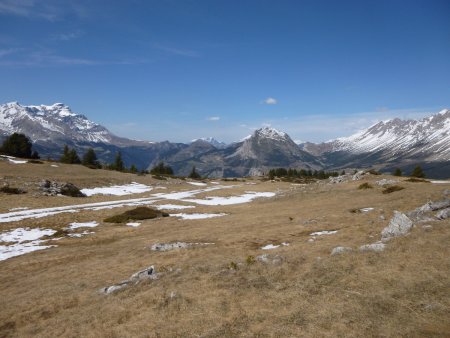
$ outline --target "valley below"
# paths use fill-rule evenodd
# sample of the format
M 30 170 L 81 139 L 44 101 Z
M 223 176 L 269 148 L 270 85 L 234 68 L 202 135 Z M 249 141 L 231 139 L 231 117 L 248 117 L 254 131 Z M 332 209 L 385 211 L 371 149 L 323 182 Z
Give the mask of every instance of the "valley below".
M 271 337 L 275 336 L 322 337 L 376 336 L 391 337 L 446 337 L 450 331 L 450 299 L 448 291 L 450 286 L 450 221 L 448 217 L 450 181 L 424 180 L 410 181 L 405 177 L 361 173 L 306 184 L 256 178 L 191 180 L 175 178 L 157 179 L 150 175 L 138 175 L 45 161 L 39 164 L 3 157 L 0 161 L 1 184 L 25 190 L 23 194 L 0 194 L 0 337 L 187 337 Z M 42 191 L 42 180 L 61 183 L 69 182 L 80 188 L 86 197 L 53 196 Z M 158 210 L 156 218 L 112 223 L 104 220 L 142 206 Z M 383 193 L 391 185 L 403 188 Z

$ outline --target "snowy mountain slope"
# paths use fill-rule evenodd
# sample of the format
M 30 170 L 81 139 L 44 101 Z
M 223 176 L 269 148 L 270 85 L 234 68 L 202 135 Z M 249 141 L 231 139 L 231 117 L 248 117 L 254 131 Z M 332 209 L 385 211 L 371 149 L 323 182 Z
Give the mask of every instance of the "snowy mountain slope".
M 71 111 L 69 107 L 61 103 L 57 103 L 50 106 L 43 105 L 37 106 L 23 106 L 16 102 L 12 102 L 0 106 L 0 129 L 5 133 L 22 132 L 29 136 L 34 141 L 43 140 L 53 140 L 69 138 L 75 141 L 96 142 L 111 143 L 116 137 L 105 128 L 89 120 L 83 115 L 76 114 Z
M 216 148 L 221 149 L 225 148 L 227 145 L 226 143 L 219 141 L 213 137 L 209 137 L 205 138 L 201 138 L 192 140 L 191 143 L 193 143 L 200 140 L 200 141 L 204 141 L 212 145 Z
M 450 110 L 445 109 L 434 115 L 418 120 L 408 120 L 394 119 L 380 122 L 364 130 L 349 137 L 341 138 L 335 140 L 330 143 L 332 151 L 343 151 L 356 154 L 379 152 L 383 152 L 383 158 L 387 159 L 394 158 L 420 157 L 428 161 L 445 161 L 450 160 Z

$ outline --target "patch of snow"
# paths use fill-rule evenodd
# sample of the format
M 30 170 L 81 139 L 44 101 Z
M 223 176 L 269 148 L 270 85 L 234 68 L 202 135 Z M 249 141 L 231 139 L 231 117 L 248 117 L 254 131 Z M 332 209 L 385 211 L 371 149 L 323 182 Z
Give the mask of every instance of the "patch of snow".
M 24 164 L 28 162 L 27 160 L 16 160 L 9 158 L 8 157 L 9 162 L 13 163 L 14 164 Z
M 41 238 L 45 236 L 50 236 L 57 232 L 56 230 L 50 229 L 44 229 L 36 228 L 32 229 L 28 228 L 19 228 L 1 233 L 0 234 L 0 242 L 8 242 L 21 243 L 27 241 L 33 241 Z
M 240 196 L 222 197 L 208 197 L 204 199 L 186 199 L 183 201 L 204 205 L 229 205 L 245 203 L 251 202 L 254 199 L 261 197 L 266 197 L 266 198 L 275 196 L 275 193 L 271 192 L 248 192 Z
M 284 243 L 280 243 L 282 244 L 280 245 L 269 244 L 260 248 L 260 249 L 264 250 L 268 250 L 275 249 L 281 246 L 281 245 L 284 246 L 289 246 L 289 243 L 285 242 L 282 242 Z
M 86 235 L 94 234 L 96 232 L 91 232 L 87 230 L 86 230 L 81 233 L 77 233 L 69 234 L 68 236 L 72 238 L 80 238 Z
M 14 257 L 26 254 L 31 252 L 45 249 L 53 247 L 56 247 L 56 245 L 39 245 L 46 241 L 36 240 L 31 242 L 23 243 L 18 243 L 11 245 L 0 245 L 0 261 L 2 261 Z
M 226 216 L 228 214 L 224 213 L 213 214 L 201 213 L 186 214 L 184 213 L 180 213 L 176 214 L 170 214 L 170 216 L 178 217 L 184 220 L 204 219 L 211 218 Z
M 141 223 L 135 222 L 129 222 L 131 223 L 126 223 L 127 226 L 134 227 L 138 227 L 142 224 Z
M 26 210 L 30 208 L 27 207 L 19 207 L 15 208 L 9 209 L 9 211 L 13 211 Z
M 207 185 L 206 183 L 198 182 L 186 182 L 186 183 L 196 186 L 207 186 Z
M 56 168 L 60 166 L 53 164 L 52 164 L 51 167 L 55 167 Z
M 448 180 L 434 180 L 429 182 L 432 182 L 430 183 L 439 184 L 450 184 L 450 181 Z
M 78 223 L 76 222 L 70 223 L 69 229 L 75 229 L 85 227 L 97 227 L 99 224 L 95 221 L 91 221 L 93 222 Z
M 87 196 L 91 196 L 99 194 L 106 195 L 111 195 L 120 196 L 132 194 L 142 193 L 150 191 L 153 189 L 152 187 L 134 182 L 130 184 L 126 185 L 120 185 L 107 187 L 91 188 L 81 189 L 81 192 Z
M 337 230 L 333 231 L 324 231 L 314 232 L 310 234 L 310 236 L 314 236 L 329 235 L 337 233 Z
M 367 207 L 369 208 L 364 208 L 358 209 L 362 212 L 368 212 L 374 210 L 374 208 L 373 207 Z
M 171 204 L 165 204 L 161 205 L 155 205 L 153 206 L 159 210 L 177 210 L 195 208 L 195 206 L 193 206 L 177 205 Z

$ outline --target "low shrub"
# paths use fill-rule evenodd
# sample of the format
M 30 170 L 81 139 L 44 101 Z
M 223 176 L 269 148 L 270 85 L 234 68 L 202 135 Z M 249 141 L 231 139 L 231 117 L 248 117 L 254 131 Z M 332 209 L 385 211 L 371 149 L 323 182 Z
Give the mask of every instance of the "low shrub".
M 67 183 L 62 186 L 61 187 L 61 194 L 66 196 L 75 197 L 86 197 L 86 195 L 81 192 L 79 188 L 74 185 L 70 183 Z
M 395 186 L 390 186 L 386 188 L 382 191 L 383 194 L 387 194 L 397 191 L 403 190 L 405 188 L 397 185 L 393 185 Z
M 167 178 L 163 176 L 159 175 L 152 175 L 152 178 L 159 180 L 167 180 Z
M 32 159 L 27 161 L 29 162 L 27 163 L 36 164 L 43 164 L 44 162 L 38 160 Z
M 131 220 L 135 221 L 138 220 L 153 219 L 159 217 L 167 217 L 170 215 L 168 214 L 152 208 L 146 207 L 138 207 L 136 208 L 117 215 L 106 218 L 103 222 L 114 223 L 124 223 Z
M 381 175 L 381 173 L 373 169 L 372 169 L 368 171 L 370 174 L 375 175 Z
M 22 189 L 18 188 L 11 187 L 7 186 L 4 186 L 0 188 L 0 192 L 2 192 L 8 194 L 22 194 L 26 193 L 26 191 Z
M 248 257 L 247 255 L 246 262 L 249 266 L 250 265 L 255 263 L 256 261 L 255 257 L 251 255 L 249 255 Z
M 366 182 L 367 183 L 363 183 L 359 185 L 358 189 L 362 190 L 363 189 L 372 189 L 373 187 L 372 185 Z
M 361 209 L 353 208 L 349 210 L 351 214 L 352 213 L 361 213 Z
M 426 183 L 430 183 L 430 181 L 420 178 L 419 178 L 412 177 L 407 179 L 404 181 L 409 182 L 415 182 L 420 183 L 418 182 Z

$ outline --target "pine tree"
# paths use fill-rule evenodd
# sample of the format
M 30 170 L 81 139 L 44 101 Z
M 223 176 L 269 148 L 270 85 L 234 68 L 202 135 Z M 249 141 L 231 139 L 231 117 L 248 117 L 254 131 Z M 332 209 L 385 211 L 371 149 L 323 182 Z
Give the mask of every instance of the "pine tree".
M 393 174 L 395 176 L 402 176 L 402 172 L 400 168 L 396 168 Z
M 73 147 L 69 152 L 69 163 L 72 164 L 80 164 L 81 162 L 81 161 L 75 149 Z
M 197 173 L 196 168 L 194 165 L 190 174 L 189 173 L 189 178 L 195 179 L 199 179 L 201 178 L 200 174 Z
M 95 167 L 99 167 L 99 162 L 98 162 L 96 154 L 93 148 L 89 148 L 84 155 L 82 160 L 82 164 L 86 166 Z
M 421 178 L 425 178 L 425 174 L 422 169 L 420 165 L 417 165 L 414 169 L 411 175 L 413 177 Z
M 124 168 L 124 163 L 121 156 L 121 152 L 117 152 L 116 155 L 115 160 L 113 165 L 113 169 L 119 171 L 124 171 L 125 167 Z
M 68 145 L 66 145 L 68 144 L 64 145 L 63 152 L 62 157 L 61 155 L 60 162 L 63 163 L 70 163 L 69 160 L 70 162 L 69 155 L 69 150 L 70 152 Z
M 0 149 L 0 152 L 4 153 L 8 155 L 13 156 L 25 158 L 31 158 L 32 154 L 32 144 L 30 140 L 26 135 L 18 133 L 14 133 L 6 139 Z
M 130 167 L 130 172 L 133 173 L 137 173 L 138 171 L 135 165 L 133 163 Z

